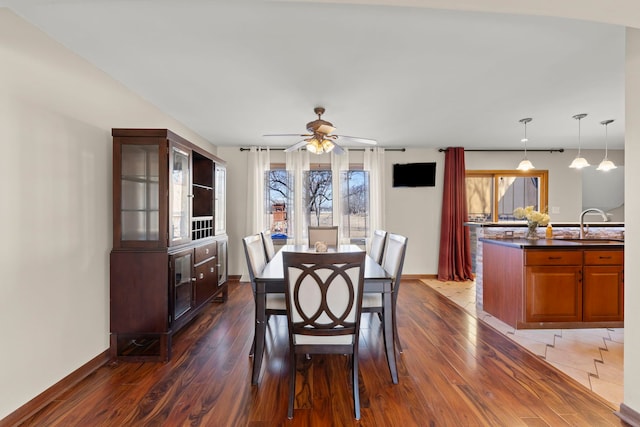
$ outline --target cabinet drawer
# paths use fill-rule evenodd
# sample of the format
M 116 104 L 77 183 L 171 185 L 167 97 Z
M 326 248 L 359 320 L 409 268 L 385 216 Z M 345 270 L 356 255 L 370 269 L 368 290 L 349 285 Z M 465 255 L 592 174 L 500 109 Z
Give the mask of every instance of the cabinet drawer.
M 589 250 L 584 252 L 584 265 L 623 265 L 624 257 L 624 251 L 595 251 Z
M 525 251 L 525 265 L 582 265 L 582 251 L 552 251 L 544 250 L 542 251 Z
M 206 260 L 215 256 L 216 254 L 217 245 L 215 241 L 195 248 L 195 264 L 198 264 Z

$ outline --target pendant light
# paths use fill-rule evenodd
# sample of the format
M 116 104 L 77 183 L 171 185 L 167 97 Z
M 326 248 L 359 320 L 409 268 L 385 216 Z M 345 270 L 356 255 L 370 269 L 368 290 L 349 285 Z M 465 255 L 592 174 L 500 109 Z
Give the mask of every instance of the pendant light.
M 524 142 L 525 146 L 524 151 L 524 159 L 518 164 L 517 170 L 527 171 L 534 168 L 533 164 L 527 159 L 527 144 L 528 140 L 527 135 L 527 123 L 531 122 L 533 118 L 524 118 L 519 120 L 519 122 L 524 124 L 524 138 L 521 139 L 521 142 Z
M 613 119 L 608 119 L 599 123 L 605 126 L 605 156 L 597 168 L 597 170 L 602 171 L 608 171 L 617 168 L 617 167 L 612 161 L 608 160 L 608 125 L 614 121 Z
M 584 113 L 580 113 L 582 114 L 577 114 L 572 117 L 578 121 L 578 153 L 576 157 L 569 166 L 570 168 L 579 169 L 590 166 L 589 162 L 585 158 L 581 156 L 581 130 L 580 123 L 583 118 L 588 115 Z

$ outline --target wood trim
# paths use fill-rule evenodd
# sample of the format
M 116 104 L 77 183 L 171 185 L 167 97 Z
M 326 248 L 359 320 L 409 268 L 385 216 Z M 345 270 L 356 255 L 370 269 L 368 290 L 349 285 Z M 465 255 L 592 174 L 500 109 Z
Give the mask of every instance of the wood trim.
M 614 414 L 624 421 L 632 426 L 640 426 L 640 413 L 632 409 L 623 403 L 620 403 L 620 411 L 614 411 Z
M 431 279 L 437 279 L 437 274 L 402 274 L 402 280 L 412 280 Z
M 503 176 L 516 176 L 521 177 L 532 176 L 540 178 L 539 197 L 539 211 L 548 212 L 548 192 L 549 174 L 548 170 L 531 170 L 527 171 L 513 170 L 465 170 L 465 177 L 485 177 L 493 179 L 494 193 L 492 202 L 493 204 L 492 221 L 498 222 L 498 209 L 499 205 L 497 196 L 499 188 L 498 177 Z
M 53 401 L 58 397 L 111 360 L 110 359 L 110 350 L 107 349 L 79 368 L 53 385 L 7 416 L 0 420 L 0 427 L 6 427 L 18 425 Z

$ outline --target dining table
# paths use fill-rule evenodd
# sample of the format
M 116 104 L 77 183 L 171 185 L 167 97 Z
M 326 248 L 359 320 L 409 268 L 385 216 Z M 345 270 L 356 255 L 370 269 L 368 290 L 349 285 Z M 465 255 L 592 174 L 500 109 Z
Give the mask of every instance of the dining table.
M 256 330 L 252 375 L 252 384 L 258 384 L 262 363 L 268 317 L 266 313 L 266 295 L 270 293 L 285 294 L 285 283 L 282 253 L 287 252 L 316 252 L 315 248 L 307 245 L 298 245 L 288 244 L 283 246 L 266 265 L 262 272 L 255 276 L 256 320 Z M 393 384 L 398 384 L 398 377 L 394 343 L 395 341 L 392 314 L 392 278 L 383 267 L 367 254 L 365 258 L 364 285 L 363 293 L 381 293 L 383 306 L 382 324 L 384 347 Z M 350 244 L 327 247 L 327 252 L 347 252 L 364 251 L 359 246 Z

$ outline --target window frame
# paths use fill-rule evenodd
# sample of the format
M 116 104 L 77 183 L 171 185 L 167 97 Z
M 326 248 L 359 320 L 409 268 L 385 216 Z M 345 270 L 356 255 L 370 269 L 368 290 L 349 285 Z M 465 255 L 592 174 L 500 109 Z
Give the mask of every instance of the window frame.
M 331 162 L 316 162 L 309 164 L 309 172 L 318 171 L 331 171 Z M 366 187 L 367 195 L 367 214 L 365 234 L 370 233 L 370 182 L 367 175 Z M 271 170 L 286 170 L 286 164 L 278 162 L 271 163 L 267 172 L 267 177 Z M 360 163 L 350 163 L 348 171 L 359 171 L 368 172 L 364 170 L 364 165 L 361 161 Z M 369 237 L 353 237 L 345 234 L 352 243 L 361 244 Z M 332 187 L 332 198 L 336 197 L 336 195 L 342 198 L 342 177 L 338 178 L 339 188 L 337 194 Z M 265 202 L 268 198 L 267 194 L 269 186 L 265 183 Z M 292 211 L 289 211 L 289 207 L 287 207 L 287 211 L 292 217 L 295 210 L 295 207 L 291 206 Z M 270 229 L 272 224 L 270 220 L 266 220 Z M 265 206 L 267 216 L 269 213 L 269 207 Z M 291 200 L 295 202 L 295 196 L 291 194 Z M 296 191 L 294 187 L 293 190 L 294 195 Z M 336 182 L 335 181 L 332 177 L 332 182 Z M 304 178 L 303 176 L 303 187 L 304 185 Z M 301 189 L 300 191 L 305 191 L 307 190 Z M 296 221 L 295 217 L 292 221 Z M 288 237 L 292 237 L 289 233 Z M 335 217 L 333 221 L 335 224 Z
M 467 177 L 492 178 L 493 182 L 492 211 L 492 215 L 491 222 L 509 222 L 507 221 L 500 221 L 498 217 L 499 204 L 499 200 L 497 196 L 499 193 L 499 179 L 502 177 L 516 177 L 520 178 L 529 177 L 537 177 L 539 180 L 539 199 L 540 209 L 545 212 L 548 208 L 548 170 L 531 170 L 527 171 L 515 170 L 465 170 L 465 186 Z M 467 203 L 468 208 L 468 196 L 466 196 Z

